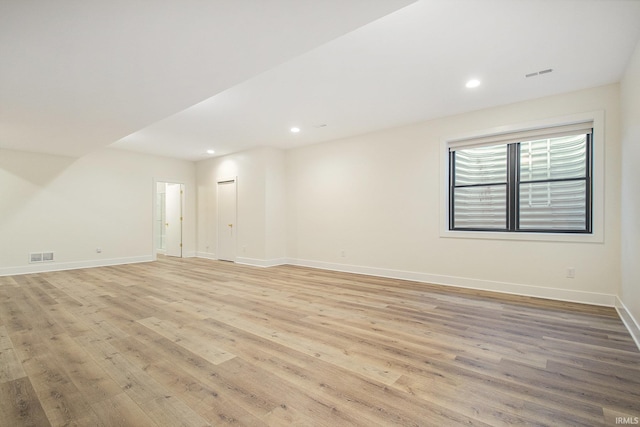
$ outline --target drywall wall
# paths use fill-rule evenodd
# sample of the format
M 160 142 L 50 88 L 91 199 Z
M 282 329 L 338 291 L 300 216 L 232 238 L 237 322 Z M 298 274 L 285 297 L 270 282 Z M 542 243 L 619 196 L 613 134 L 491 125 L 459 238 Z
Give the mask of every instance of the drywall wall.
M 265 234 L 265 260 L 268 260 L 268 265 L 285 263 L 286 249 L 286 234 L 287 230 L 286 225 L 287 218 L 286 207 L 286 176 L 285 151 L 279 149 L 267 148 L 264 151 L 266 168 L 265 173 L 265 223 L 266 227 Z
M 285 256 L 285 212 L 284 151 L 271 148 L 259 148 L 226 156 L 197 162 L 198 202 L 198 231 L 197 252 L 199 256 L 216 259 L 217 229 L 217 182 L 230 179 L 237 179 L 237 211 L 236 262 L 264 266 L 281 263 Z
M 74 158 L 7 150 L 0 150 L 0 234 L 2 238 L 0 245 L 0 275 L 151 260 L 153 256 L 153 215 L 154 179 L 181 182 L 186 185 L 186 207 L 183 243 L 186 255 L 195 253 L 195 163 L 111 149 L 103 149 L 80 158 Z M 51 251 L 55 253 L 55 262 L 29 265 L 29 252 Z
M 621 261 L 622 281 L 620 297 L 629 314 L 636 320 L 627 320 L 627 324 L 633 332 L 640 347 L 640 195 L 640 48 L 640 42 L 636 47 L 635 52 L 632 56 L 621 84 L 622 126 L 622 177 L 621 184 L 622 214 L 621 218 L 622 238 Z
M 432 282 L 592 303 L 612 305 L 620 283 L 620 191 L 619 85 L 610 85 L 582 91 L 478 111 L 342 140 L 299 148 L 287 152 L 288 218 L 288 255 L 292 263 L 422 280 Z M 605 125 L 604 158 L 605 182 L 604 197 L 603 242 L 595 243 L 448 238 L 441 236 L 439 225 L 442 200 L 440 189 L 442 173 L 440 158 L 443 138 L 493 128 L 604 109 Z M 566 278 L 568 267 L 575 268 L 575 278 Z

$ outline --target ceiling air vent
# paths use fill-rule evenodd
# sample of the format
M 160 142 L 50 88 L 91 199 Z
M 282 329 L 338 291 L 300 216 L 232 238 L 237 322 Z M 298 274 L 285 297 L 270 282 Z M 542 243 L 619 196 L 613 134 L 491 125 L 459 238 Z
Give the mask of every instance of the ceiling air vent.
M 552 72 L 554 70 L 550 68 L 548 69 L 547 69 L 535 72 L 529 73 L 525 75 L 526 78 L 535 77 L 535 76 L 547 74 Z

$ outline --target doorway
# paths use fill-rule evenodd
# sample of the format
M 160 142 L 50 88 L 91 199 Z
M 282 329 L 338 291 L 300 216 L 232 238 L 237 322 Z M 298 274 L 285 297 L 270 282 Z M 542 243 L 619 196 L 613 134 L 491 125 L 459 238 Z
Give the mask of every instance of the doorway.
M 182 257 L 183 221 L 184 191 L 184 184 L 167 182 L 156 182 L 156 186 L 155 229 L 155 245 L 156 253 L 176 257 Z
M 235 262 L 236 254 L 236 237 L 238 232 L 236 222 L 236 208 L 237 204 L 236 193 L 236 179 L 228 179 L 230 180 L 218 181 L 217 186 L 217 245 L 217 258 L 220 260 Z

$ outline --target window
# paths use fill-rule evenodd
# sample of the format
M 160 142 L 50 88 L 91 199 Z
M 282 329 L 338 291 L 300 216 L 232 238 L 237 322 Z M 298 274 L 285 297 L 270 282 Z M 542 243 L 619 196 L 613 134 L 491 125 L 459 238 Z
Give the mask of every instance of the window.
M 449 145 L 449 230 L 476 231 L 564 233 L 592 233 L 592 123 L 578 124 L 481 138 Z

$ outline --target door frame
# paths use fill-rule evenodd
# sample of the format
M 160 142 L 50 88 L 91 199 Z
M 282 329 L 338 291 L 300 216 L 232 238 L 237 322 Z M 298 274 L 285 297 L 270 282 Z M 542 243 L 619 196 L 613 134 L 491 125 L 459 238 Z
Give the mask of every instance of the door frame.
M 153 178 L 152 189 L 152 236 L 151 240 L 152 252 L 152 260 L 156 262 L 158 253 L 157 250 L 157 239 L 158 231 L 156 207 L 157 203 L 157 184 L 159 183 L 180 184 L 183 191 L 181 199 L 181 209 L 183 221 L 180 222 L 181 230 L 182 256 L 183 258 L 185 253 L 184 242 L 184 218 L 186 217 L 185 212 L 187 191 L 187 186 L 185 182 L 173 179 L 169 179 Z
M 234 220 L 235 232 L 233 236 L 234 252 L 234 259 L 230 262 L 234 262 L 237 258 L 237 244 L 238 228 L 237 224 L 238 212 L 238 180 L 237 176 L 229 176 L 227 177 L 220 177 L 216 179 L 216 219 L 215 223 L 216 231 L 216 259 L 220 260 L 220 253 L 219 249 L 220 243 L 220 202 L 219 204 L 220 198 L 219 185 L 225 183 L 233 182 L 235 195 L 235 216 Z

